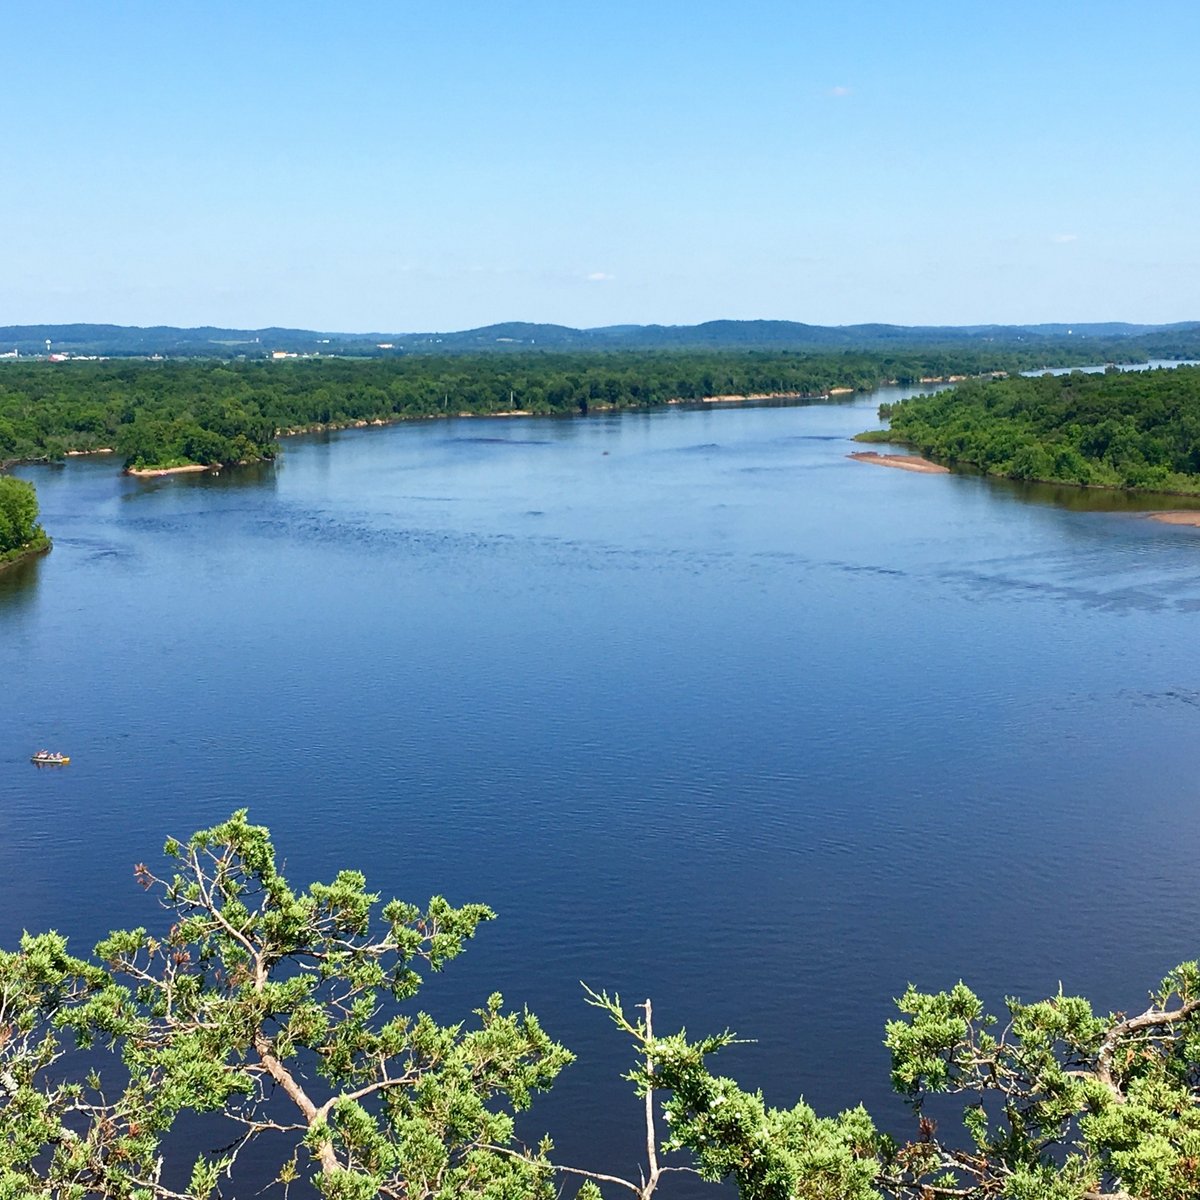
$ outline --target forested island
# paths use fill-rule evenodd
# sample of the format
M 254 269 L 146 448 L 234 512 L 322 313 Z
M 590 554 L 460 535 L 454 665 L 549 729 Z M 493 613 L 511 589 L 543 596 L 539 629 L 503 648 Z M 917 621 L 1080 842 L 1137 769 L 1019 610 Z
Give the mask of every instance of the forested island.
M 560 414 L 657 406 L 716 397 L 777 396 L 813 398 L 895 384 L 956 380 L 957 387 L 880 408 L 892 429 L 864 435 L 864 440 L 901 442 L 945 463 L 966 464 L 1009 478 L 1176 492 L 1200 492 L 1200 368 L 1024 377 L 1010 373 L 1027 365 L 1028 350 L 973 348 L 895 353 L 847 352 L 818 354 L 755 351 L 414 356 L 369 360 L 328 358 L 279 362 L 148 361 L 13 362 L 0 366 L 0 462 L 54 460 L 73 453 L 117 451 L 130 471 L 154 471 L 249 463 L 274 457 L 279 436 L 318 429 L 457 415 Z
M 328 358 L 288 361 L 127 361 L 11 362 L 0 365 L 0 461 L 48 461 L 70 453 L 116 450 L 130 469 L 156 469 L 251 462 L 273 457 L 279 435 L 329 427 L 455 415 L 586 413 L 598 409 L 643 408 L 716 396 L 777 395 L 819 397 L 835 389 L 862 390 L 887 382 L 907 383 L 1027 366 L 1030 351 L 962 347 L 889 353 L 691 352 L 418 356 L 370 360 Z
M 1184 366 L 1140 372 L 1083 373 L 969 380 L 952 389 L 880 406 L 880 417 L 890 422 L 890 430 L 860 434 L 860 440 L 901 443 L 943 463 L 969 465 L 990 474 L 1014 479 L 1187 494 L 1200 493 L 1200 367 Z
M 38 522 L 38 503 L 34 487 L 26 481 L 0 474 L 0 569 L 27 557 L 42 553 L 50 548 L 50 540 Z

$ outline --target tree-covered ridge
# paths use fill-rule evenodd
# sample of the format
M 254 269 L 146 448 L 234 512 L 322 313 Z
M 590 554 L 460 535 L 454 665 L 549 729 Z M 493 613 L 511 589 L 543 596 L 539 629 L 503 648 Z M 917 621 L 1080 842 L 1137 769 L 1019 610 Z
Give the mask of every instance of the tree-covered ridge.
M 588 993 L 630 1044 L 645 1127 L 645 1161 L 635 1175 L 601 1172 L 560 1162 L 548 1138 L 529 1144 L 513 1119 L 573 1061 L 528 1012 L 509 1011 L 494 994 L 469 1018 L 445 1026 L 412 1006 L 428 975 L 451 962 L 493 913 L 481 904 L 381 902 L 353 869 L 298 890 L 281 874 L 268 831 L 239 814 L 165 848 L 172 866 L 162 877 L 140 863 L 134 876 L 167 910 L 156 927 L 113 932 L 86 959 L 74 957 L 60 934 L 25 935 L 16 951 L 0 952 L 0 1198 L 190 1200 L 247 1194 L 246 1161 L 254 1158 L 254 1194 L 286 1196 L 307 1183 L 328 1200 L 544 1200 L 576 1192 L 581 1198 L 670 1196 L 678 1174 L 733 1184 L 742 1200 L 1183 1200 L 1200 1195 L 1200 965 L 1189 961 L 1170 973 L 1138 1015 L 1097 1014 L 1085 999 L 1060 993 L 1031 1005 L 1010 998 L 999 1021 L 964 984 L 933 994 L 908 987 L 886 1032 L 894 1086 L 913 1108 L 914 1137 L 902 1142 L 881 1132 L 863 1107 L 824 1117 L 803 1101 L 783 1110 L 712 1070 L 712 1058 L 734 1038 L 655 1032 L 649 1000 L 632 1014 L 614 996 Z M 173 1129 L 188 1113 L 208 1114 L 204 1126 L 217 1149 L 183 1163 Z
M 787 320 L 723 320 L 689 325 L 621 325 L 581 329 L 556 324 L 510 321 L 467 330 L 431 332 L 334 332 L 275 327 L 257 329 L 150 327 L 86 324 L 0 326 L 0 352 L 43 355 L 49 350 L 66 354 L 224 358 L 268 358 L 275 352 L 379 357 L 403 353 L 430 354 L 522 353 L 531 349 L 554 352 L 736 351 L 740 350 L 885 352 L 895 348 L 958 348 L 981 344 L 993 349 L 1036 350 L 1039 363 L 1127 361 L 1143 357 L 1193 357 L 1200 351 L 1200 324 L 1194 321 L 1157 325 L 1135 325 L 1127 323 L 946 326 L 906 326 L 875 323 L 824 327 Z
M 39 506 L 33 485 L 23 480 L 0 474 L 0 565 L 28 554 L 49 548 L 49 540 L 38 521 Z
M 880 417 L 890 421 L 890 434 L 868 435 L 871 440 L 899 441 L 944 462 L 974 465 L 992 474 L 1019 479 L 1059 481 L 1085 485 L 1200 493 L 1200 367 L 1182 366 L 1143 372 L 1072 373 L 1065 375 L 966 381 L 953 389 L 881 406 Z
M 538 413 L 574 413 L 596 408 L 644 407 L 723 394 L 788 393 L 817 396 L 837 387 L 864 389 L 889 381 L 909 383 L 927 378 L 1029 366 L 1031 352 L 962 348 L 869 353 L 796 354 L 780 352 L 660 353 L 407 357 L 385 360 L 320 359 L 273 362 L 16 362 L 0 364 L 0 460 L 57 458 L 67 452 L 115 447 L 133 467 L 242 462 L 274 455 L 276 433 L 322 425 L 517 410 Z

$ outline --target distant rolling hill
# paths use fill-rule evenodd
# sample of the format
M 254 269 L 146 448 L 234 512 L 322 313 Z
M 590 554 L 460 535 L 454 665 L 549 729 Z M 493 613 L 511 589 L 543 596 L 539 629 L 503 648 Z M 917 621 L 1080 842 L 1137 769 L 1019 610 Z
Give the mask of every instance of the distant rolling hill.
M 988 343 L 1031 347 L 1044 342 L 1048 349 L 1065 341 L 1095 343 L 1098 350 L 1169 357 L 1200 355 L 1200 322 L 1148 325 L 1109 323 L 958 326 L 905 326 L 882 324 L 823 326 L 776 320 L 718 320 L 690 326 L 622 325 L 583 330 L 555 324 L 508 322 L 464 331 L 413 333 L 339 333 L 274 327 L 250 330 L 214 327 L 180 328 L 168 326 L 139 327 L 97 324 L 0 326 L 0 353 L 18 351 L 22 356 L 52 353 L 75 355 L 194 357 L 269 357 L 272 353 L 364 355 L 501 352 L 508 351 L 540 352 L 710 350 L 878 351 L 891 349 Z

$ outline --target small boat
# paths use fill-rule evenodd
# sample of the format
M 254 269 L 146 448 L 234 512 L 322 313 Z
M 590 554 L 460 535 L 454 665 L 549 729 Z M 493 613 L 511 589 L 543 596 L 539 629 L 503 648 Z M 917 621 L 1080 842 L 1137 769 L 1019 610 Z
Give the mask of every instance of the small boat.
M 31 762 L 37 765 L 67 765 L 70 761 L 69 757 L 62 754 L 45 750 L 40 750 L 31 757 Z

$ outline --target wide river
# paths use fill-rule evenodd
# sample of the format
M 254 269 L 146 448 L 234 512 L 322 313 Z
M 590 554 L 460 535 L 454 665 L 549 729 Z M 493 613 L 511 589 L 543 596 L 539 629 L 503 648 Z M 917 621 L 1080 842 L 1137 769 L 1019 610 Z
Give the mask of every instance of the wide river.
M 487 901 L 501 914 L 423 995 L 438 1014 L 464 1013 L 497 988 L 580 1054 L 526 1126 L 553 1133 L 563 1161 L 636 1171 L 640 1112 L 627 1083 L 628 1047 L 583 999 L 579 981 L 655 1003 L 657 1029 L 734 1030 L 758 1041 L 726 1052 L 725 1068 L 781 1105 L 803 1095 L 823 1113 L 864 1099 L 885 1124 L 907 1129 L 904 1107 L 889 1094 L 882 1028 L 907 981 L 935 989 L 964 978 L 991 1000 L 1081 991 L 1105 1008 L 1135 1008 L 1170 966 L 1200 953 L 1200 531 L 1097 510 L 1077 492 L 1035 492 L 963 475 L 924 476 L 852 462 L 850 438 L 895 390 L 839 404 L 671 409 L 574 419 L 460 419 L 289 440 L 276 467 L 136 482 L 103 458 L 19 471 L 37 483 L 53 554 L 0 577 L 0 945 L 13 946 L 22 929 L 60 928 L 81 951 L 108 928 L 161 919 L 131 877 L 135 860 L 158 864 L 161 844 L 243 808 L 271 828 L 290 877 L 302 883 L 354 866 L 383 894 Z M 68 769 L 36 770 L 27 759 L 41 745 L 72 755 Z

